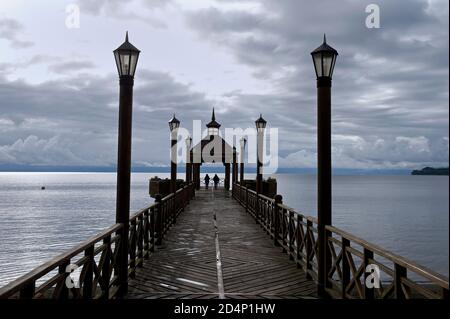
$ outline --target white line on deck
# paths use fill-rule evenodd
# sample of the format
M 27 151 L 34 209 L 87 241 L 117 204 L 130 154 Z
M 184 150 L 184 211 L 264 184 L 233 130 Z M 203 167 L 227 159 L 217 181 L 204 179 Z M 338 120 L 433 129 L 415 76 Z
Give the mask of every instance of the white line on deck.
M 217 271 L 218 289 L 219 295 L 219 299 L 225 299 L 225 295 L 222 269 L 221 256 L 219 242 L 219 233 L 218 229 L 217 218 L 215 208 L 213 208 L 213 215 L 215 234 L 216 259 Z M 215 198 L 214 194 L 214 190 L 213 188 L 211 194 L 212 194 L 213 204 Z

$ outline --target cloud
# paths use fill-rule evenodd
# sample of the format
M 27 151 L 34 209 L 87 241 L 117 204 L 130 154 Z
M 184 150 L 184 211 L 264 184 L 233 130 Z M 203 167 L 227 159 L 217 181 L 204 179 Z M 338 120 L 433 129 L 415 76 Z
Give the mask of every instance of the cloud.
M 373 1 L 331 0 L 313 2 L 296 0 L 274 1 L 210 1 L 180 6 L 178 1 L 158 1 L 79 0 L 82 14 L 89 14 L 107 25 L 122 20 L 126 23 L 136 21 L 149 23 L 158 28 L 151 38 L 152 45 L 163 47 L 174 39 L 187 46 L 199 46 L 167 55 L 166 59 L 189 58 L 182 77 L 174 70 L 179 62 L 161 64 L 161 57 L 149 55 L 154 70 L 139 68 L 135 84 L 133 123 L 133 162 L 142 165 L 161 165 L 169 162 L 169 140 L 167 122 L 174 111 L 189 130 L 194 119 L 209 120 L 212 105 L 216 106 L 216 117 L 223 127 L 252 127 L 258 114 L 262 113 L 270 126 L 279 128 L 280 165 L 292 167 L 314 167 L 316 163 L 317 114 L 315 77 L 310 52 L 321 43 L 323 32 L 327 33 L 329 43 L 339 51 L 333 82 L 332 126 L 333 136 L 333 163 L 335 167 L 376 168 L 391 168 L 448 165 L 448 0 L 378 1 L 381 11 L 381 29 L 365 28 L 365 6 Z M 0 145 L 2 152 L 0 163 L 24 159 L 30 154 L 30 163 L 49 162 L 53 155 L 56 163 L 89 163 L 93 165 L 112 165 L 116 162 L 118 86 L 117 75 L 102 73 L 102 61 L 85 61 L 82 42 L 70 56 L 74 58 L 50 56 L 43 52 L 35 52 L 17 62 L 0 63 L 0 115 Z M 194 81 L 204 77 L 205 66 L 197 53 L 205 48 L 211 51 L 217 64 L 232 63 L 229 68 L 244 85 L 247 77 L 256 80 L 247 87 L 228 87 L 221 92 L 217 87 L 218 80 L 200 85 Z M 0 37 L 12 42 L 22 39 L 23 27 L 16 20 L 1 19 Z M 20 74 L 34 74 L 36 65 L 44 65 L 58 80 L 43 77 L 38 85 L 11 76 L 20 69 Z M 50 145 L 46 160 L 33 153 L 33 145 Z M 179 16 L 183 16 L 185 25 L 180 25 Z M 94 29 L 90 37 L 99 38 Z M 208 78 L 215 74 L 208 69 Z
M 157 29 L 166 28 L 167 26 L 164 20 L 158 17 L 155 12 L 164 8 L 171 4 L 172 0 L 137 0 L 139 1 L 131 0 L 98 0 L 94 1 L 90 0 L 77 0 L 82 13 L 86 13 L 97 16 L 103 15 L 117 19 L 124 20 L 131 20 L 143 22 Z M 126 3 L 126 9 L 124 9 L 124 3 Z M 146 8 L 145 12 L 141 11 Z
M 87 70 L 89 70 L 95 68 L 95 64 L 90 61 L 67 61 L 65 62 L 64 62 L 53 64 L 49 66 L 49 70 L 56 73 L 63 74 L 80 71 Z
M 0 39 L 4 39 L 8 40 L 12 48 L 17 49 L 28 48 L 34 45 L 34 43 L 30 41 L 22 40 L 21 38 L 24 29 L 23 25 L 16 20 L 8 18 L 0 18 Z
M 249 94 L 244 91 L 231 93 L 234 103 L 244 110 L 260 110 L 271 125 L 280 128 L 280 152 L 285 159 L 281 165 L 313 165 L 316 148 L 316 125 L 317 117 L 314 74 L 310 52 L 321 43 L 322 34 L 326 32 L 330 44 L 339 51 L 333 82 L 333 136 L 354 136 L 349 141 L 335 140 L 336 165 L 343 166 L 349 165 L 375 167 L 415 166 L 424 163 L 448 163 L 448 147 L 442 144 L 448 137 L 448 19 L 441 18 L 448 15 L 448 2 L 417 0 L 405 2 L 399 1 L 378 1 L 381 11 L 381 29 L 369 29 L 365 28 L 365 7 L 371 1 L 323 1 L 317 2 L 290 0 L 284 1 L 261 1 L 260 9 L 255 11 L 232 9 L 227 10 L 214 6 L 189 13 L 186 17 L 186 22 L 199 36 L 230 52 L 239 63 L 251 69 L 254 77 L 269 83 L 270 91 Z M 418 147 L 428 147 L 427 152 Z
M 40 84 L 31 84 L 21 80 L 10 81 L 0 77 L 0 115 L 0 132 L 7 131 L 7 134 L 0 134 L 0 164 L 71 165 L 88 165 L 111 166 L 117 162 L 118 81 L 113 73 L 103 77 L 85 74 L 75 74 L 56 81 L 47 81 Z M 189 125 L 195 117 L 207 108 L 209 117 L 210 103 L 203 94 L 193 91 L 189 86 L 176 82 L 170 74 L 141 69 L 136 80 L 133 121 L 133 163 L 169 163 L 169 136 L 167 122 L 172 113 L 176 112 L 185 125 Z M 187 109 L 191 112 L 189 116 L 183 115 Z

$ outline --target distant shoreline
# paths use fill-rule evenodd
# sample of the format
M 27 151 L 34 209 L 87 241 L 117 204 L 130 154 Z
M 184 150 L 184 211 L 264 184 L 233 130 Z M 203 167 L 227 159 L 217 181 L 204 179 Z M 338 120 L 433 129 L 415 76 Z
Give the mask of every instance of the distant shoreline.
M 426 167 L 420 170 L 413 170 L 411 173 L 411 175 L 424 175 L 443 176 L 448 176 L 449 174 L 449 168 L 438 168 Z
M 38 166 L 0 165 L 0 173 L 116 173 L 116 167 L 82 166 Z M 335 168 L 333 171 L 333 175 L 354 175 L 359 176 L 390 175 L 397 175 L 406 176 L 411 174 L 411 169 L 359 169 Z M 318 171 L 314 168 L 279 168 L 275 174 L 291 174 L 316 175 Z M 170 167 L 132 167 L 132 173 L 170 173 Z M 224 173 L 224 166 L 202 166 L 201 171 L 204 173 Z M 249 174 L 256 174 L 256 167 L 245 167 L 245 172 Z M 178 165 L 178 173 L 185 173 L 185 169 L 184 165 Z

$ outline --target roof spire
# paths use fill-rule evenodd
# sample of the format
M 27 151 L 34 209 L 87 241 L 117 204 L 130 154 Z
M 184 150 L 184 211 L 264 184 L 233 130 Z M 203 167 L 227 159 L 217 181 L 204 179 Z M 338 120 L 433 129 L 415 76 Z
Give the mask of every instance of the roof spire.
M 213 106 L 212 115 L 212 121 L 215 121 L 215 111 Z
M 326 44 L 326 35 L 324 32 L 323 42 Z
M 129 42 L 128 35 L 128 31 L 126 31 L 126 35 L 125 42 Z

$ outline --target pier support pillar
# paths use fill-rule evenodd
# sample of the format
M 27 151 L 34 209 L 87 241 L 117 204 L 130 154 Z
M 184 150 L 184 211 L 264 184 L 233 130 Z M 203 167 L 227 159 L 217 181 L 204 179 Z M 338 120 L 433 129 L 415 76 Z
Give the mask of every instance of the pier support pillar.
M 230 188 L 230 163 L 225 163 L 225 179 L 224 184 L 225 190 L 229 190 Z

